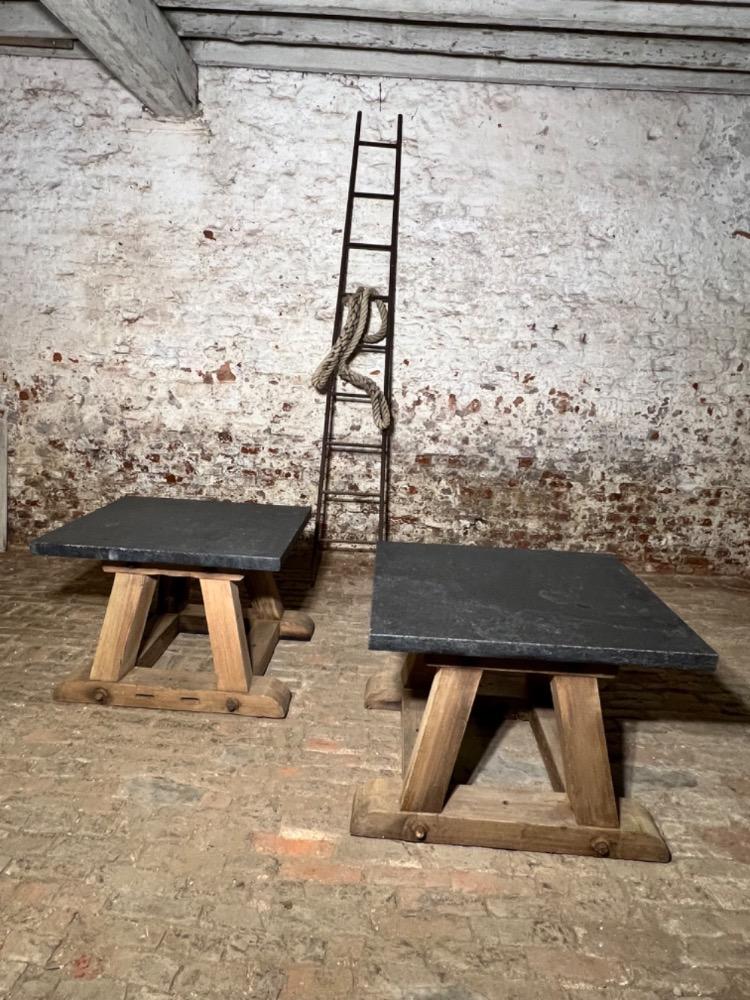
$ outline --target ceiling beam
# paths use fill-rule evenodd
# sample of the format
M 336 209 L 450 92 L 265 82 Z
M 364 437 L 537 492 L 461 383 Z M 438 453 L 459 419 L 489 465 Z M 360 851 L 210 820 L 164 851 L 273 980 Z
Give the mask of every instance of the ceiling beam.
M 335 18 L 234 14 L 178 10 L 167 12 L 167 17 L 181 38 L 243 43 L 373 50 L 387 52 L 442 54 L 455 57 L 468 56 L 519 61 L 579 63 L 708 70 L 737 70 L 750 73 L 750 44 L 744 40 L 648 36 L 615 33 L 547 31 L 439 24 Z
M 523 85 L 727 94 L 750 94 L 750 74 L 669 68 L 533 61 L 518 61 L 479 57 L 391 51 L 380 52 L 363 49 L 311 46 L 251 45 L 220 41 L 194 40 L 187 43 L 199 66 L 244 66 L 256 69 L 384 77 L 466 81 Z
M 702 37 L 750 37 L 750 2 L 746 0 L 678 0 L 674 2 L 667 0 L 343 0 L 258 0 L 156 0 L 162 8 L 188 8 L 238 13 L 321 16 L 404 21 L 434 21 L 446 27 L 460 23 L 501 27 L 596 31 L 678 35 L 696 35 Z
M 43 0 L 45 7 L 66 26 L 73 36 L 81 41 L 112 74 L 154 114 L 160 117 L 185 119 L 196 113 L 198 88 L 197 69 L 192 58 L 163 14 L 152 0 Z

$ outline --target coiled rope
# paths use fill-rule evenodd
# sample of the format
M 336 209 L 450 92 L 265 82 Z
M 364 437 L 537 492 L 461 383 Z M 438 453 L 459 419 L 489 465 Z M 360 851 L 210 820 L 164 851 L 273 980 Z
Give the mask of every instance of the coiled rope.
M 348 312 L 340 335 L 313 374 L 311 384 L 318 392 L 325 393 L 332 379 L 336 376 L 366 393 L 371 400 L 373 421 L 380 430 L 388 428 L 391 421 L 390 409 L 384 393 L 373 379 L 349 367 L 352 359 L 361 345 L 378 343 L 385 338 L 387 330 L 387 309 L 385 303 L 372 297 L 379 294 L 377 289 L 369 286 L 358 286 L 355 292 L 344 297 L 344 304 Z M 371 305 L 374 300 L 380 315 L 381 324 L 378 332 L 368 333 L 371 315 Z

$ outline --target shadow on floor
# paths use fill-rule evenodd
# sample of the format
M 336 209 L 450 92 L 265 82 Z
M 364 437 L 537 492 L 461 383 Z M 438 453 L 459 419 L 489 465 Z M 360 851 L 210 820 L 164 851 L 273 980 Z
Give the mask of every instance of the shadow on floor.
M 687 768 L 671 768 L 633 764 L 628 760 L 627 729 L 638 723 L 660 721 L 709 724 L 750 725 L 750 705 L 713 674 L 631 669 L 623 671 L 613 682 L 602 689 L 601 695 L 615 794 L 627 795 L 633 784 L 663 788 L 696 786 L 698 778 Z M 493 698 L 477 699 L 454 773 L 454 783 L 471 783 L 480 778 L 501 778 L 506 785 L 537 786 L 547 778 L 545 770 L 528 725 L 518 721 L 524 714 L 520 704 Z M 551 698 L 538 691 L 535 703 L 551 705 Z

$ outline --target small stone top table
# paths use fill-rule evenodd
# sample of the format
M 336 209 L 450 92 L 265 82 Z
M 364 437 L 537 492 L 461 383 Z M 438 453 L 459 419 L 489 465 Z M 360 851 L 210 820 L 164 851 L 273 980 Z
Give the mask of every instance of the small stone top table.
M 366 705 L 372 708 L 402 708 L 403 780 L 377 779 L 357 789 L 352 816 L 352 833 L 357 835 L 662 861 L 670 859 L 668 850 L 649 813 L 632 800 L 615 798 L 608 757 L 598 688 L 624 665 L 713 672 L 718 655 L 644 584 L 612 555 L 424 544 L 380 543 L 377 552 L 369 647 L 407 653 L 400 675 L 375 675 L 367 686 Z M 495 695 L 512 702 L 531 723 L 554 791 L 543 793 L 497 791 L 482 786 L 458 785 L 449 793 L 453 771 L 476 694 Z
M 310 639 L 315 628 L 309 616 L 284 610 L 273 576 L 310 515 L 310 507 L 287 506 L 127 496 L 38 538 L 30 546 L 35 554 L 101 559 L 114 581 L 93 663 L 57 685 L 56 700 L 134 707 L 220 712 L 269 717 L 285 717 L 290 699 L 289 689 L 276 679 L 263 677 L 279 638 Z M 151 669 L 180 631 L 209 633 L 216 677 L 194 672 Z M 204 605 L 188 605 L 190 580 L 199 580 Z M 250 604 L 244 609 L 238 587 L 244 583 Z

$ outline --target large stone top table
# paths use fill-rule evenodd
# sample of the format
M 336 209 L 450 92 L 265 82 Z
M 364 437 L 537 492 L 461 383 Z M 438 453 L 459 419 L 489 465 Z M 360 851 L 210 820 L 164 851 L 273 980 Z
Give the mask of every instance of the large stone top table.
M 400 672 L 375 674 L 368 681 L 364 703 L 371 708 L 402 708 L 402 778 L 378 778 L 358 787 L 352 810 L 351 833 L 361 836 L 655 861 L 669 861 L 669 850 L 650 814 L 635 801 L 615 794 L 599 693 L 600 685 L 614 682 L 619 666 L 713 671 L 718 654 L 612 555 L 430 544 L 380 543 L 377 550 L 369 647 L 406 653 Z M 552 786 L 552 791 L 495 789 L 479 782 L 456 784 L 454 772 L 476 698 L 495 702 L 486 717 L 501 720 L 509 702 L 512 718 L 529 720 Z
M 615 557 L 608 554 L 389 542 L 378 545 L 370 636 L 371 649 L 481 657 L 522 657 L 564 662 L 665 667 L 710 671 L 715 669 L 718 655 L 674 612 Z
M 143 564 L 206 566 L 212 569 L 279 571 L 283 559 L 310 516 L 310 507 L 203 500 L 126 496 L 42 536 L 30 544 L 32 552 L 42 555 L 86 558 Z
M 100 559 L 114 580 L 93 662 L 57 685 L 54 696 L 57 700 L 127 707 L 235 713 L 254 716 L 284 718 L 292 694 L 280 680 L 264 676 L 279 638 L 310 639 L 315 625 L 307 614 L 285 611 L 273 576 L 310 515 L 310 507 L 153 497 L 127 496 L 32 541 L 31 550 L 38 555 Z M 155 664 L 180 632 L 208 632 L 214 668 L 213 678 L 187 671 L 155 669 Z M 192 581 L 199 582 L 203 605 L 189 604 Z

